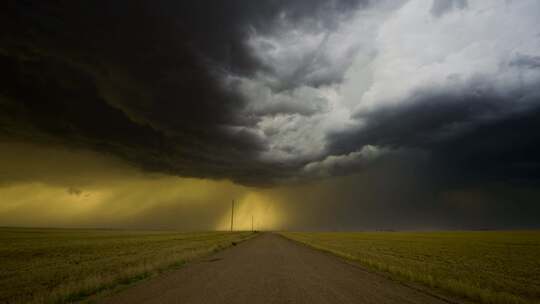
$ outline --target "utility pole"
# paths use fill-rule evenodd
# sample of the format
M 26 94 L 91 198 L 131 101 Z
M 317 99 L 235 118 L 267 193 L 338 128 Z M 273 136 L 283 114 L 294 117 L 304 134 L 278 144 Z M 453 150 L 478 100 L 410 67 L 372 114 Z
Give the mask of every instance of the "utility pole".
M 251 226 L 252 230 L 251 228 L 252 232 L 254 232 L 253 220 L 253 216 L 252 214 L 251 221 Z
M 234 214 L 234 200 L 232 200 L 231 218 L 231 225 L 230 229 L 232 233 L 233 230 Z

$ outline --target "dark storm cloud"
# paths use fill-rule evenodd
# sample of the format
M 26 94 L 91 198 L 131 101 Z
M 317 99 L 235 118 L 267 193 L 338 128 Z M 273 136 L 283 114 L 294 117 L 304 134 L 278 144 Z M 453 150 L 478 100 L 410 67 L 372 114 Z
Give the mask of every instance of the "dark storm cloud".
M 450 11 L 454 9 L 462 9 L 466 8 L 468 4 L 468 0 L 434 0 L 432 5 L 431 12 L 434 16 L 439 17 Z
M 135 227 L 213 228 L 222 214 L 227 226 L 229 197 L 245 197 L 245 207 L 260 204 L 260 216 L 275 217 L 290 229 L 463 228 L 538 226 L 540 159 L 540 95 L 537 21 L 538 1 L 494 1 L 497 5 L 465 0 L 408 1 L 326 0 L 105 1 L 7 1 L 0 12 L 0 193 L 14 205 L 4 204 L 3 223 L 50 224 L 44 211 L 83 208 L 85 202 L 94 203 L 97 209 L 83 212 L 74 221 L 104 226 L 126 223 Z M 186 181 L 169 175 L 230 180 L 245 185 L 275 185 L 256 190 L 224 181 Z M 268 215 L 273 203 L 283 211 Z M 72 218 L 61 213 L 58 224 Z
M 370 3 L 362 0 L 339 1 L 238 1 L 206 1 L 114 2 L 92 3 L 61 1 L 55 3 L 14 1 L 8 2 L 3 12 L 0 54 L 1 73 L 0 110 L 0 130 L 4 137 L 50 144 L 87 148 L 121 157 L 144 169 L 186 176 L 220 178 L 231 178 L 242 183 L 259 184 L 296 175 L 303 162 L 262 162 L 258 157 L 269 145 L 262 135 L 248 128 L 264 116 L 295 114 L 311 116 L 328 110 L 326 101 L 312 93 L 276 95 L 250 108 L 245 116 L 248 102 L 235 85 L 225 85 L 223 75 L 234 75 L 248 78 L 264 70 L 271 74 L 273 67 L 256 56 L 245 41 L 254 33 L 265 36 L 296 28 L 306 33 L 322 33 L 325 38 L 314 51 L 305 53 L 291 75 L 279 75 L 278 86 L 284 89 L 340 82 L 345 69 L 331 69 L 320 49 L 327 47 L 329 32 L 338 28 L 343 17 Z M 403 151 L 425 151 L 460 175 L 519 180 L 536 180 L 538 176 L 538 137 L 535 132 L 524 132 L 538 127 L 538 90 L 534 87 L 511 89 L 503 93 L 490 89 L 488 80 L 485 84 L 473 84 L 458 94 L 452 89 L 427 89 L 414 95 L 397 107 L 389 106 L 356 116 L 363 121 L 363 127 L 330 134 L 328 153 L 320 157 L 321 171 L 350 172 L 355 166 L 336 164 L 331 156 L 345 155 L 363 168 L 366 162 L 358 152 L 367 145 Z M 517 53 L 508 66 L 523 70 L 539 69 L 539 57 Z M 439 16 L 450 10 L 467 8 L 467 1 L 433 1 L 431 13 Z M 267 130 L 276 130 L 272 124 Z
M 517 54 L 517 56 L 509 63 L 514 66 L 532 69 L 540 69 L 540 56 L 533 56 L 522 54 Z
M 484 82 L 478 81 L 464 90 L 422 90 L 398 105 L 387 106 L 368 112 L 357 113 L 356 118 L 362 122 L 360 127 L 332 135 L 330 147 L 332 154 L 342 154 L 357 150 L 370 144 L 392 150 L 403 149 L 416 149 L 430 155 L 440 175 L 445 175 L 459 183 L 494 181 L 536 183 L 540 181 L 540 133 L 535 131 L 540 129 L 540 91 L 537 86 L 529 87 L 498 93 Z
M 255 121 L 237 115 L 247 102 L 240 95 L 222 83 L 221 73 L 248 75 L 266 67 L 254 57 L 244 43 L 249 31 L 268 32 L 285 21 L 292 24 L 318 24 L 325 27 L 333 27 L 331 15 L 337 11 L 349 10 L 357 6 L 359 1 L 269 1 L 123 1 L 91 2 L 59 1 L 55 2 L 11 1 L 4 4 L 0 24 L 2 29 L 0 53 L 1 76 L 0 105 L 0 124 L 3 135 L 12 138 L 76 146 L 114 154 L 146 169 L 187 176 L 229 178 L 246 183 L 258 183 L 283 174 L 284 170 L 257 161 L 256 155 L 265 148 L 265 144 L 257 135 L 236 128 Z

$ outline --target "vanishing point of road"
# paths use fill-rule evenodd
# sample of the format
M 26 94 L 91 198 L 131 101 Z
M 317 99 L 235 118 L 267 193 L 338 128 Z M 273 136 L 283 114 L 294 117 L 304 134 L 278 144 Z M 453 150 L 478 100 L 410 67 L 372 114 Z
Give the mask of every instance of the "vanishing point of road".
M 252 239 L 239 244 L 200 261 L 142 283 L 104 300 L 108 304 L 133 303 L 158 303 L 162 304 L 175 303 L 201 303 L 205 304 L 222 303 L 308 303 L 312 304 L 323 303 L 401 303 L 428 303 L 439 304 L 448 303 L 438 298 L 350 264 L 339 258 L 310 248 L 273 233 L 265 233 Z

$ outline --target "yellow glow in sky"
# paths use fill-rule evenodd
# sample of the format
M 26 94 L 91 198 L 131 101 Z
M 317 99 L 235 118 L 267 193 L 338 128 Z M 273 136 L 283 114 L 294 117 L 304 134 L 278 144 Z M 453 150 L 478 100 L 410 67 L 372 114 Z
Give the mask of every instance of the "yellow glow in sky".
M 246 195 L 235 201 L 233 230 L 252 230 L 252 217 L 254 230 L 279 230 L 283 225 L 286 220 L 285 213 L 280 209 L 280 205 L 275 201 L 273 201 L 270 197 L 255 191 L 246 193 Z M 231 223 L 231 209 L 229 212 L 224 214 L 217 224 L 216 227 L 217 230 L 229 230 Z
M 115 228 L 135 228 L 201 230 L 224 229 L 229 227 L 231 199 L 237 199 L 235 227 L 239 229 L 251 229 L 251 215 L 253 215 L 256 229 L 273 229 L 281 223 L 283 215 L 279 212 L 275 202 L 247 187 L 237 185 L 229 181 L 186 178 L 160 174 L 145 173 L 117 159 L 90 152 L 17 143 L 0 145 L 0 200 L 0 226 L 108 227 Z

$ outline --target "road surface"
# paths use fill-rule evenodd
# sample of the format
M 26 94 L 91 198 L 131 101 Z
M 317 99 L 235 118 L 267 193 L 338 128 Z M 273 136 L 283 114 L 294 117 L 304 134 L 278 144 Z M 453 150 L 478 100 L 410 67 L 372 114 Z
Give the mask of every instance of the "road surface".
M 428 294 L 408 287 L 345 262 L 339 258 L 307 247 L 275 234 L 266 233 L 203 260 L 143 283 L 104 300 L 103 303 L 111 304 L 130 303 L 182 303 L 202 303 L 206 304 L 219 303 L 308 303 L 312 304 L 325 303 L 400 303 L 418 303 L 449 304 L 444 301 Z

